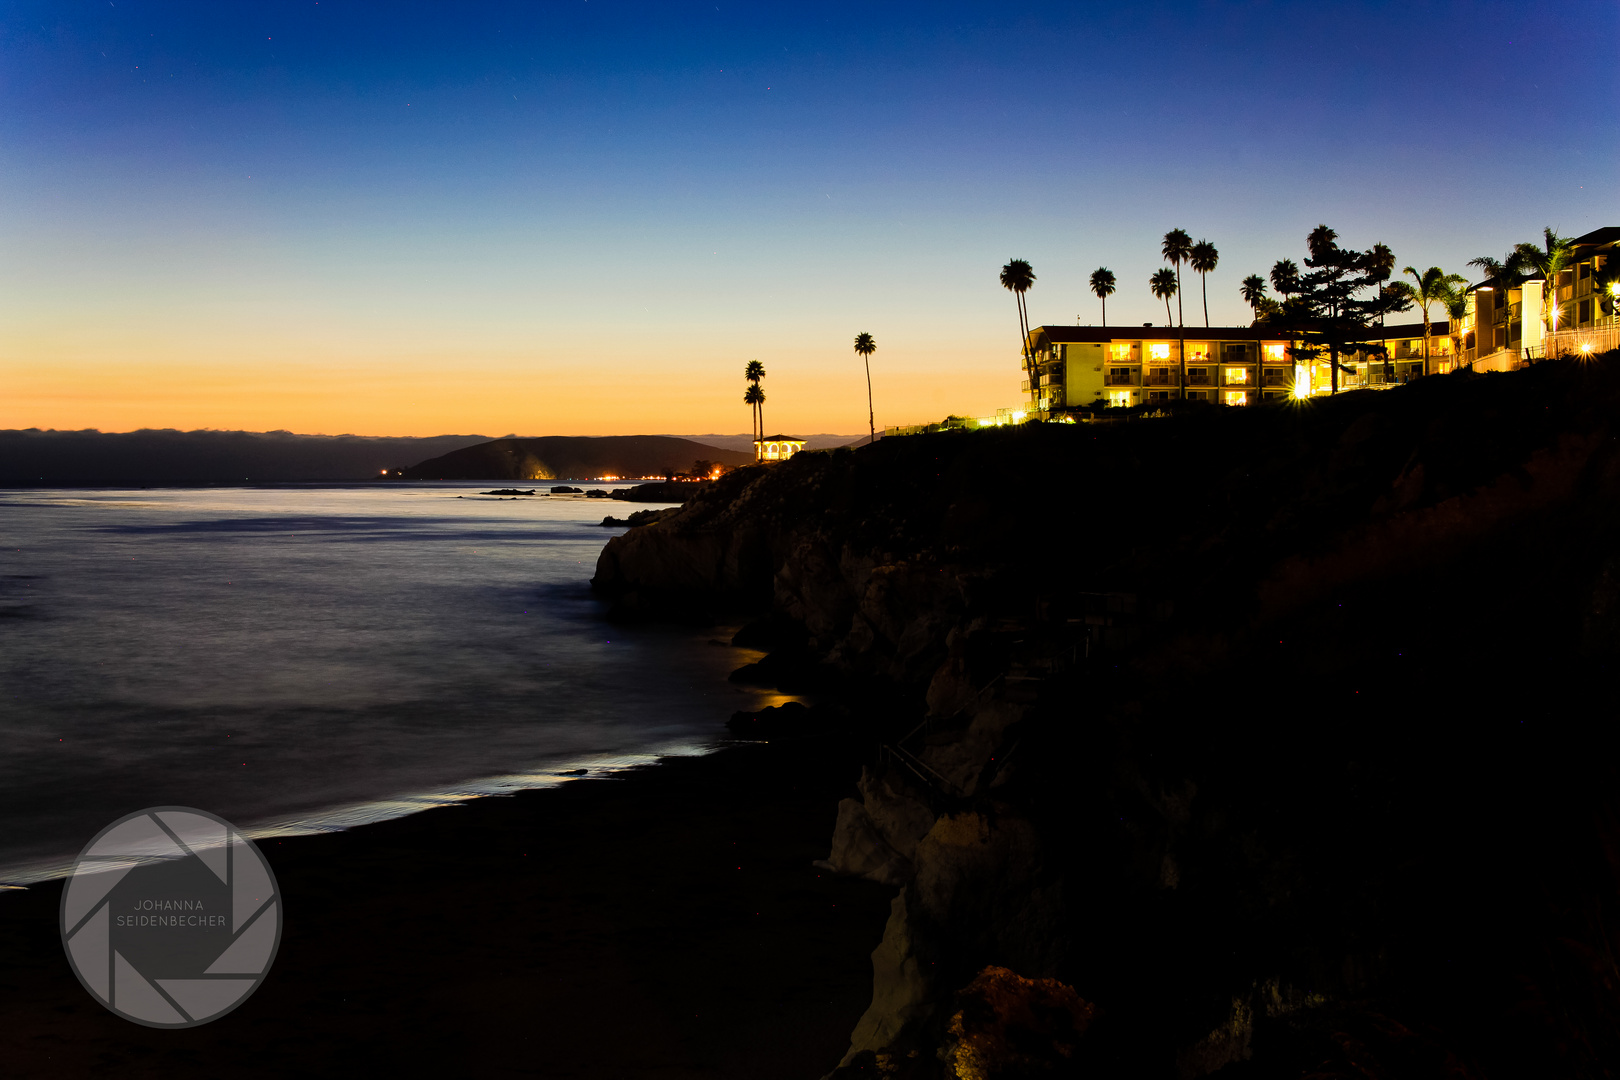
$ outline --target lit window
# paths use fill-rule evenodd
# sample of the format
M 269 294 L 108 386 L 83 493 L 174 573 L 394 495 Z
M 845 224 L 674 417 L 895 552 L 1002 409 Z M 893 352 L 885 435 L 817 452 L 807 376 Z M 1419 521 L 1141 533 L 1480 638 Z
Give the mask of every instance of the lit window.
M 1189 363 L 1207 362 L 1210 358 L 1210 347 L 1208 342 L 1190 342 L 1185 345 L 1187 359 Z
M 1246 383 L 1248 380 L 1248 369 L 1244 367 L 1229 367 L 1225 369 L 1225 381 L 1230 384 L 1237 383 Z
M 1285 345 L 1281 343 L 1269 343 L 1264 346 L 1268 360 L 1280 362 L 1285 360 Z
M 1245 405 L 1247 402 L 1247 391 L 1226 391 L 1224 394 L 1224 402 L 1228 405 Z
M 1154 343 L 1149 346 L 1150 358 L 1162 360 L 1168 359 L 1170 354 L 1170 347 L 1168 343 Z
M 1119 362 L 1130 362 L 1133 358 L 1134 346 L 1130 343 L 1113 343 L 1110 347 L 1110 355 L 1113 360 Z

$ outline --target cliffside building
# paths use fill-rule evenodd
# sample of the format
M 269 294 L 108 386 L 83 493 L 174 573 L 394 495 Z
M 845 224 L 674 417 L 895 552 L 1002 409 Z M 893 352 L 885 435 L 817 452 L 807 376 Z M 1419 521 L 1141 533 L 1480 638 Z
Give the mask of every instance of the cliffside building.
M 1269 398 L 1304 397 L 1331 391 L 1333 381 L 1327 357 L 1299 361 L 1287 335 L 1271 327 L 1145 327 L 1039 326 L 1030 333 L 1030 345 L 1036 360 L 1036 379 L 1022 381 L 1030 413 L 1044 417 L 1067 408 L 1100 404 L 1129 407 L 1182 397 L 1230 405 L 1252 405 Z M 1419 322 L 1374 329 L 1363 348 L 1341 355 L 1340 389 L 1388 386 L 1406 382 L 1425 373 L 1423 326 Z M 1447 321 L 1432 322 L 1429 340 L 1430 369 L 1449 364 L 1454 351 Z M 1181 383 L 1182 348 L 1185 352 L 1186 386 Z
M 1615 279 L 1620 266 L 1620 227 L 1605 227 L 1574 238 L 1572 264 L 1550 284 L 1542 276 L 1515 283 L 1488 279 L 1470 287 L 1470 308 L 1460 323 L 1458 363 L 1480 371 L 1510 370 L 1524 362 L 1552 356 L 1605 351 L 1620 346 L 1620 319 L 1616 311 L 1620 285 Z
M 786 460 L 804 449 L 806 440 L 799 438 L 779 434 L 755 441 L 756 461 L 763 462 L 772 462 Z

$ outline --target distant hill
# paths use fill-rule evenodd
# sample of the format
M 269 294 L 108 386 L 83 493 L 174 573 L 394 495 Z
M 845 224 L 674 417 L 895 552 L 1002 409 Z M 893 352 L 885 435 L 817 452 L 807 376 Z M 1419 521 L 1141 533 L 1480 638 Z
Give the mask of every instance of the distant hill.
M 351 481 L 377 478 L 383 471 L 489 440 L 483 435 L 448 435 L 432 437 L 393 437 L 302 435 L 281 431 L 259 433 L 238 431 L 147 429 L 123 433 L 28 429 L 0 431 L 0 486 L 148 486 L 316 481 Z
M 641 435 L 636 436 L 503 438 L 460 449 L 399 471 L 403 479 L 525 480 L 586 479 L 611 475 L 626 477 L 657 476 L 690 471 L 695 460 L 704 460 L 730 466 L 751 464 L 755 460 L 752 451 L 740 452 L 677 437 Z
M 712 434 L 681 435 L 668 437 L 685 439 L 713 446 L 753 454 L 753 436 L 745 433 L 736 435 Z M 867 434 L 845 435 L 820 433 L 804 436 L 807 450 L 825 449 L 851 445 L 867 438 Z M 792 435 L 799 434 L 790 430 L 784 430 L 779 433 Z M 770 434 L 778 433 L 778 429 L 772 427 Z

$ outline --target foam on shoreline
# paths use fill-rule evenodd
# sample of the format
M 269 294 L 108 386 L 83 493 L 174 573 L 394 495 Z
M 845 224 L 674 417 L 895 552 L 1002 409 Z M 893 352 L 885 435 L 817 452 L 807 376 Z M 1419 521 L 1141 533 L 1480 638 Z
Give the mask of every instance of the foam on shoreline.
M 700 741 L 682 740 L 654 746 L 642 751 L 605 753 L 564 760 L 529 770 L 496 775 L 429 791 L 409 793 L 234 825 L 252 840 L 336 833 L 437 808 L 458 806 L 477 799 L 509 796 L 521 791 L 554 788 L 573 781 L 615 778 L 630 770 L 655 765 L 668 758 L 705 756 L 725 747 L 735 740 L 716 739 Z M 0 891 L 21 890 L 70 875 L 77 853 L 45 860 L 37 860 L 0 867 Z

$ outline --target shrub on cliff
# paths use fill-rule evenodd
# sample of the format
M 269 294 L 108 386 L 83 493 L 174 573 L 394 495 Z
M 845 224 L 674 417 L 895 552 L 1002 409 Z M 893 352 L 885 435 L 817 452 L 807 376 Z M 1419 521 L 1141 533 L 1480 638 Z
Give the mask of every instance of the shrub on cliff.
M 950 1020 L 942 1055 L 956 1080 L 1016 1080 L 1070 1074 L 1074 1050 L 1092 1020 L 1094 1008 L 1070 987 L 1054 979 L 1026 979 L 1003 967 L 991 966 L 984 969 L 958 996 L 960 1008 Z

